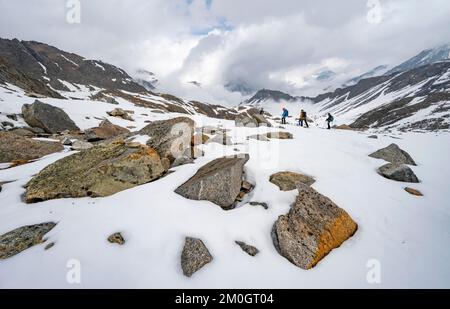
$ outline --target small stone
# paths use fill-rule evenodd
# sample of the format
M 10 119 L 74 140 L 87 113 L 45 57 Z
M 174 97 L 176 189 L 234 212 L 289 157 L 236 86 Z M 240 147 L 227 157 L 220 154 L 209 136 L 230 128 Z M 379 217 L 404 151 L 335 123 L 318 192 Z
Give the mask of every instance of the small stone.
M 260 206 L 267 210 L 269 208 L 267 203 L 263 202 L 250 202 L 249 204 L 252 206 Z
M 248 254 L 253 257 L 257 255 L 259 252 L 259 251 L 256 247 L 249 245 L 248 246 L 245 242 L 239 241 L 235 241 L 236 244 L 240 246 L 242 250 Z
M 112 243 L 120 245 L 124 245 L 125 244 L 125 240 L 122 235 L 122 234 L 118 232 L 119 233 L 115 233 L 109 236 L 108 239 L 109 242 Z
M 213 260 L 213 258 L 205 245 L 202 240 L 188 237 L 186 237 L 184 246 L 182 251 L 181 258 L 181 265 L 183 272 L 184 276 L 190 277 L 196 272 L 209 263 Z
M 368 137 L 368 138 L 373 139 L 378 139 L 378 136 L 376 135 L 371 135 L 369 136 Z
M 253 186 L 250 182 L 244 180 L 242 183 L 242 184 L 241 188 L 246 191 L 248 192 L 248 191 L 252 190 Z
M 52 242 L 48 244 L 47 244 L 44 249 L 47 251 L 48 250 L 52 248 L 55 244 L 56 243 Z
M 419 196 L 423 196 L 423 195 L 419 190 L 408 187 L 407 188 L 406 186 L 405 191 L 411 194 L 412 195 Z

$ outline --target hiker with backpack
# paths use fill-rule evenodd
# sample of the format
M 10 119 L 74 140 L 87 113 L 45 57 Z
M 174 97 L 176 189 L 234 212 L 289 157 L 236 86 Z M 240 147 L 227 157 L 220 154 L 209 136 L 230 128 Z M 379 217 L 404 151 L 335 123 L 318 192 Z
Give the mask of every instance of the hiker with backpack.
M 283 110 L 282 115 L 282 124 L 286 124 L 286 119 L 289 115 L 289 113 L 287 109 L 285 108 L 281 109 Z
M 334 121 L 334 117 L 329 113 L 328 114 L 328 118 L 326 119 L 327 125 L 328 126 L 327 129 L 331 129 L 330 123 Z
M 306 110 L 305 112 L 302 108 L 300 115 L 299 121 L 299 125 L 303 127 L 303 123 L 305 123 L 306 127 L 309 128 L 309 125 L 307 121 L 307 115 Z

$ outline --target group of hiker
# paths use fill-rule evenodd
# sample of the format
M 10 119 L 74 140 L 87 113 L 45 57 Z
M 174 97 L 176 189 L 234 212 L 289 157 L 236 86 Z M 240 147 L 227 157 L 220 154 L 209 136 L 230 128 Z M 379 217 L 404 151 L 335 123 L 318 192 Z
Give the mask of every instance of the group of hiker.
M 306 111 L 302 109 L 300 113 L 300 115 L 298 119 L 298 125 L 302 127 L 305 125 L 307 129 L 308 128 L 309 128 L 307 113 Z M 286 120 L 289 116 L 289 111 L 285 108 L 282 109 L 281 122 L 282 124 L 286 124 Z M 327 123 L 327 129 L 331 129 L 331 127 L 330 123 L 334 121 L 334 117 L 329 113 L 328 113 L 326 121 Z

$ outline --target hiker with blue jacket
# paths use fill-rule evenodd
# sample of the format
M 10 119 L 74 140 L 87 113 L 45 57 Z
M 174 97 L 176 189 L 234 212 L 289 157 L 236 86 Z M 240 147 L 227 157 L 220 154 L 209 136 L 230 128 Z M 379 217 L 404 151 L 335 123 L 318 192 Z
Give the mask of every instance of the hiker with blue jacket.
M 289 115 L 289 113 L 287 109 L 285 108 L 283 108 L 282 117 L 282 124 L 286 124 L 286 119 Z

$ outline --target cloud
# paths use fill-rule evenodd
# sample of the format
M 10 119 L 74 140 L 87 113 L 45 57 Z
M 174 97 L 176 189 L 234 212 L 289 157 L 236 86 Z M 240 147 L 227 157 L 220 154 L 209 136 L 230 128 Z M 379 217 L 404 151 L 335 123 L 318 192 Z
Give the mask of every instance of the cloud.
M 296 95 L 312 95 L 322 92 L 331 84 L 338 84 L 382 64 L 395 65 L 424 49 L 440 44 L 450 42 L 450 29 L 447 24 L 450 13 L 450 2 L 443 0 L 368 0 L 329 1 L 321 0 L 212 0 L 81 0 L 82 12 L 80 24 L 67 24 L 65 1 L 55 0 L 28 1 L 23 0 L 0 0 L 0 36 L 42 41 L 87 57 L 99 59 L 121 66 L 131 73 L 139 67 L 155 72 L 161 80 L 162 90 L 190 98 L 232 104 L 236 103 L 243 98 L 240 94 L 229 92 L 223 85 L 244 83 L 248 88 L 271 88 L 283 90 Z M 333 81 L 317 81 L 316 77 L 328 69 L 335 73 Z M 191 85 L 189 81 L 201 82 L 202 88 Z M 374 20 L 373 11 L 379 15 Z M 381 5 L 378 11 L 377 2 Z

